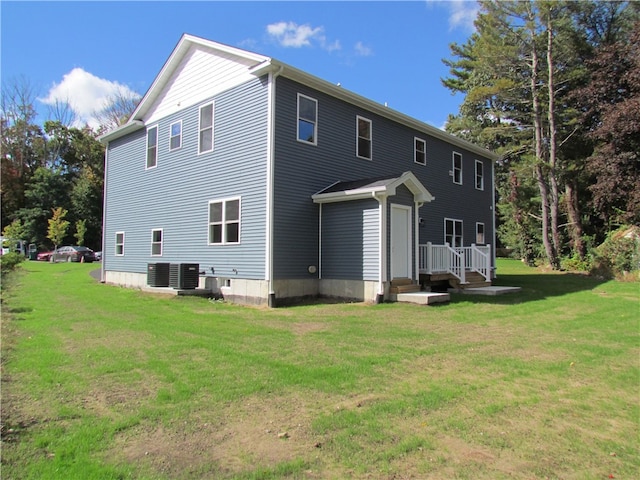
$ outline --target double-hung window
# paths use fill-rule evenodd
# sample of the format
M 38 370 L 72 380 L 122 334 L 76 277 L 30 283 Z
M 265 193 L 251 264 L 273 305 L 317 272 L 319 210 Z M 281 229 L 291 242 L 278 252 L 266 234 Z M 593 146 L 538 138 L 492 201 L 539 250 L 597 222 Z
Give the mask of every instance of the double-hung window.
M 209 201 L 209 234 L 208 243 L 212 245 L 237 244 L 240 243 L 240 198 L 234 198 L 230 199 Z
M 475 163 L 475 188 L 478 190 L 484 190 L 484 180 L 483 165 L 482 161 L 476 160 Z
M 146 161 L 146 168 L 148 169 L 156 167 L 157 163 L 158 143 L 158 126 L 154 126 L 147 129 L 147 138 Z
M 199 132 L 198 153 L 205 153 L 213 150 L 214 140 L 214 103 L 210 103 L 200 107 L 199 112 Z
M 357 115 L 356 121 L 357 135 L 356 153 L 357 157 L 372 160 L 372 121 Z
M 426 165 L 426 141 L 422 139 L 416 137 L 414 140 L 414 160 L 416 164 Z
M 151 233 L 151 256 L 162 256 L 163 238 L 163 229 L 154 229 Z
M 463 246 L 463 224 L 461 220 L 445 218 L 445 243 L 449 244 L 450 247 L 455 248 Z
M 317 109 L 318 105 L 317 100 L 298 93 L 298 116 L 297 137 L 298 141 L 317 145 Z
M 485 227 L 484 223 L 482 223 L 478 222 L 477 224 L 476 222 L 476 244 L 485 244 Z
M 455 152 L 453 152 L 452 163 L 452 171 L 453 183 L 457 184 L 462 185 L 462 154 Z
M 115 255 L 118 256 L 124 256 L 124 252 L 125 234 L 124 232 L 116 232 L 115 235 Z
M 170 124 L 170 150 L 175 150 L 181 148 L 182 132 L 182 121 L 178 121 Z

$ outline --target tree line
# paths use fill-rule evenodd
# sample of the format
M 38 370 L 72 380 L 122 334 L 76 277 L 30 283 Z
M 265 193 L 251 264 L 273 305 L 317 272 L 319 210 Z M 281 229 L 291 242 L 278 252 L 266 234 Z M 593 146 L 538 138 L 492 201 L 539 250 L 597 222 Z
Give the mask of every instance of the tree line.
M 446 130 L 498 153 L 501 158 L 496 167 L 498 237 L 503 246 L 513 248 L 518 256 L 533 264 L 542 258 L 554 268 L 587 266 L 595 249 L 618 227 L 640 224 L 640 4 L 634 2 L 570 1 L 529 0 L 525 1 L 480 1 L 480 12 L 475 23 L 476 31 L 465 43 L 450 45 L 451 58 L 442 60 L 450 69 L 450 76 L 441 80 L 448 89 L 465 95 L 458 114 L 449 116 Z

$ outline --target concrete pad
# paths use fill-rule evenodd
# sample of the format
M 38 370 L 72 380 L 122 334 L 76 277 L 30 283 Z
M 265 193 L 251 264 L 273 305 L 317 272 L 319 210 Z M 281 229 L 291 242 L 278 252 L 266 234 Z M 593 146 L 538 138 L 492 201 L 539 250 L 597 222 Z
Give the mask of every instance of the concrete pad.
M 396 295 L 396 301 L 401 302 L 413 303 L 417 304 L 428 305 L 436 303 L 445 303 L 450 301 L 450 296 L 448 293 L 428 292 L 414 292 L 410 293 L 400 293 Z
M 453 293 L 460 293 L 464 294 L 477 295 L 494 296 L 503 294 L 520 292 L 522 287 L 498 286 L 488 286 L 484 287 L 461 289 L 450 289 L 449 291 Z

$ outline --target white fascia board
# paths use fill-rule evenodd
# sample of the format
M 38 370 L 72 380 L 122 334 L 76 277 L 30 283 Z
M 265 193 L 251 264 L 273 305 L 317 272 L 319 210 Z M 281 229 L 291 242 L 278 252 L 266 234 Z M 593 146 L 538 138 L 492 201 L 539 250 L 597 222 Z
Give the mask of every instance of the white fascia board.
M 355 200 L 369 199 L 381 194 L 388 195 L 390 190 L 385 186 L 376 186 L 378 187 L 355 189 L 342 191 L 323 194 L 316 194 L 312 195 L 313 203 L 331 203 Z
M 130 120 L 130 121 L 98 137 L 98 141 L 105 145 L 109 142 L 116 139 L 140 129 L 144 127 L 144 123 L 138 120 Z
M 396 187 L 403 184 L 413 193 L 415 202 L 425 203 L 433 201 L 435 198 L 418 179 L 412 171 L 406 171 L 391 184 L 394 190 L 394 195 Z

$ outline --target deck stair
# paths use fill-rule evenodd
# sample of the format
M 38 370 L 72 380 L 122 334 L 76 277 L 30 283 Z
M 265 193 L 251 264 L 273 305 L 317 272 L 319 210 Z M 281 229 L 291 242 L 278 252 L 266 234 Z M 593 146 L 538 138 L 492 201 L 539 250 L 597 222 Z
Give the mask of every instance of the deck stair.
M 466 283 L 460 283 L 458 279 L 454 277 L 449 279 L 449 283 L 451 288 L 458 289 L 462 290 L 470 288 L 477 288 L 488 287 L 492 285 L 492 283 L 486 280 L 479 272 L 470 271 L 465 273 L 465 277 Z

